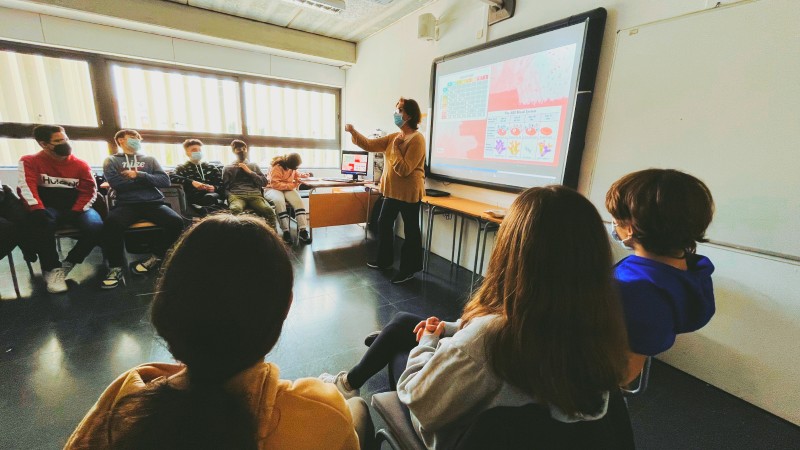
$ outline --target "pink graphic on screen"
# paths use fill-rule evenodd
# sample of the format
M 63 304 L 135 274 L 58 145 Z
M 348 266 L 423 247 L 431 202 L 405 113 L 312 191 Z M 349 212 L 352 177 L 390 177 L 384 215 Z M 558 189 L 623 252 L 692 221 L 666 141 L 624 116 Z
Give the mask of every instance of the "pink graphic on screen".
M 561 152 L 571 83 L 574 77 L 575 43 L 565 46 L 462 72 L 442 76 L 439 81 L 437 126 L 433 146 L 436 155 L 445 158 L 478 161 L 508 162 L 516 164 L 558 165 Z
M 341 170 L 351 172 L 367 172 L 368 155 L 352 154 L 344 154 L 343 157 Z

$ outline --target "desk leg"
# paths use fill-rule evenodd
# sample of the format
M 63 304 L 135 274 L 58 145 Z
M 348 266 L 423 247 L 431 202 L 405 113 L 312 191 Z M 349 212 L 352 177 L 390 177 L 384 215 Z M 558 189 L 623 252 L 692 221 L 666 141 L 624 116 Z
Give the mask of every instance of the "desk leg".
M 436 206 L 432 205 L 429 205 L 428 212 L 428 221 L 425 250 L 423 262 L 423 272 L 427 272 L 428 268 L 429 261 L 432 243 L 432 233 L 434 218 L 436 211 Z
M 453 219 L 453 230 L 452 234 L 451 257 L 451 265 L 450 263 L 451 271 L 454 263 L 455 252 L 456 248 L 455 249 L 456 235 L 456 227 L 458 219 L 458 215 L 454 214 L 452 215 Z
M 368 240 L 368 231 L 370 215 L 371 197 L 371 188 L 368 186 L 364 186 L 367 193 L 366 217 L 366 219 L 364 224 L 365 236 L 365 240 Z
M 484 265 L 485 251 L 489 232 L 493 232 L 497 230 L 497 226 L 491 223 L 487 223 L 484 229 L 483 241 L 482 245 L 480 265 L 479 268 L 482 275 Z
M 477 218 L 473 218 L 476 222 L 477 228 L 476 236 L 477 234 L 475 254 L 473 264 L 473 269 L 471 279 L 471 290 L 474 290 L 474 284 L 475 276 L 477 271 L 477 267 L 481 240 L 481 236 L 483 229 L 483 223 Z
M 456 260 L 456 264 L 460 267 L 461 253 L 463 241 L 463 237 L 465 225 L 465 217 L 461 216 L 460 217 L 460 227 L 458 243 L 458 250 Z

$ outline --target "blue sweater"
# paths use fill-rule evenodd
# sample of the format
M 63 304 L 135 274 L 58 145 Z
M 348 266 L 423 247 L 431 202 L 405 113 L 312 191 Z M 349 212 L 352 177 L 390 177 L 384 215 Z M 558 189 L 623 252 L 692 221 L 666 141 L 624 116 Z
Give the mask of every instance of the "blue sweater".
M 109 184 L 116 192 L 118 204 L 123 205 L 150 203 L 163 203 L 164 196 L 158 188 L 170 187 L 170 177 L 165 173 L 156 159 L 142 154 L 128 155 L 121 152 L 106 158 L 103 167 L 103 174 Z M 133 179 L 126 177 L 121 174 L 124 170 L 137 170 L 137 177 Z
M 689 254 L 687 258 L 688 270 L 684 271 L 660 262 L 632 255 L 617 263 L 614 273 L 618 283 L 628 331 L 630 347 L 633 352 L 644 355 L 655 355 L 669 349 L 674 343 L 677 334 L 695 331 L 707 324 L 715 312 L 713 286 L 711 276 L 715 268 L 710 260 L 704 256 Z

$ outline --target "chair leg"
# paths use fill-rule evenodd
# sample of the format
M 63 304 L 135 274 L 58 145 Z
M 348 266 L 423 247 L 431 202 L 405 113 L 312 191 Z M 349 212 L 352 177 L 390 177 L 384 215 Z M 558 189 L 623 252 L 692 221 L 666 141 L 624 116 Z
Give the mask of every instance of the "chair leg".
M 387 442 L 393 450 L 402 450 L 402 448 L 394 437 L 388 430 L 384 429 L 380 429 L 376 432 L 375 439 L 375 450 L 381 450 L 383 442 Z
M 21 299 L 21 294 L 19 288 L 18 281 L 15 269 L 14 260 L 13 262 L 12 250 L 7 256 L 8 260 L 14 288 L 16 293 L 17 299 Z

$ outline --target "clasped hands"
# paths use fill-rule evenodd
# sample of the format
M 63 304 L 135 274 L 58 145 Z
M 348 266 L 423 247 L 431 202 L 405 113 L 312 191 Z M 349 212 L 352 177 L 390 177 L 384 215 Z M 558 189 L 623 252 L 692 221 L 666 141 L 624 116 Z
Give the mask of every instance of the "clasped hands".
M 417 342 L 419 342 L 422 337 L 428 335 L 436 335 L 437 337 L 441 337 L 445 330 L 445 322 L 436 317 L 431 317 L 418 323 L 415 327 L 413 331 L 416 335 Z
M 195 189 L 202 190 L 210 192 L 214 192 L 215 190 L 214 186 L 198 182 L 193 180 L 192 185 Z

